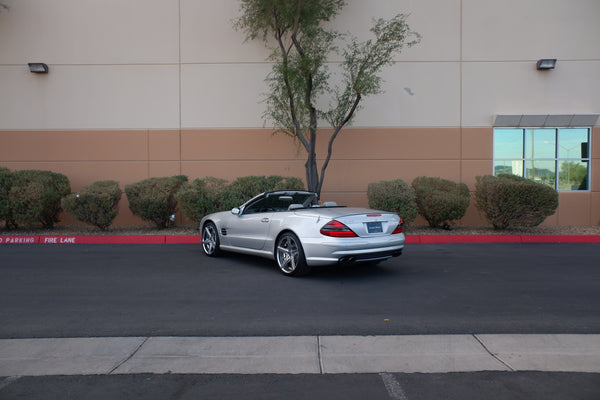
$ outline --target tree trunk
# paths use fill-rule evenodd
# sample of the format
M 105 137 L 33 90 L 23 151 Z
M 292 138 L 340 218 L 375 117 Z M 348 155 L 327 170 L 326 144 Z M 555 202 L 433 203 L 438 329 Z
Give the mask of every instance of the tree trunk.
M 312 151 L 314 152 L 309 153 L 305 165 L 307 185 L 307 188 L 309 191 L 316 192 L 320 198 L 320 193 L 318 172 L 317 165 L 316 152 Z

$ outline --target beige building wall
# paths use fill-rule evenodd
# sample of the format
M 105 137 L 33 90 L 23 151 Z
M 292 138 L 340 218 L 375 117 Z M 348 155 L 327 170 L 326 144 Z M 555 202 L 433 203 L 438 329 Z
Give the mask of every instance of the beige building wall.
M 116 0 L 101 2 L 93 0 L 5 0 L 12 8 L 0 14 L 0 167 L 48 169 L 68 175 L 74 190 L 100 179 L 118 179 L 122 186 L 152 176 L 186 174 L 192 179 L 211 175 L 233 180 L 236 176 L 277 174 L 304 177 L 304 152 L 287 138 L 273 135 L 261 118 L 264 108 L 259 96 L 266 91 L 264 79 L 270 68 L 267 49 L 259 42 L 244 42 L 243 34 L 230 27 L 238 12 L 239 0 Z M 353 127 L 344 131 L 336 143 L 322 197 L 350 205 L 366 205 L 366 189 L 369 182 L 399 178 L 409 182 L 418 175 L 437 176 L 467 183 L 473 189 L 476 176 L 492 173 L 492 126 L 496 114 L 584 114 L 600 112 L 600 22 L 600 2 L 596 0 L 371 0 L 349 0 L 342 14 L 335 21 L 335 27 L 366 39 L 372 18 L 386 17 L 401 12 L 410 13 L 410 27 L 424 36 L 420 45 L 404 50 L 395 63 L 383 72 L 385 94 L 366 99 Z M 593 130 L 591 192 L 560 193 L 560 211 L 545 223 L 564 225 L 600 225 L 600 127 Z M 539 58 L 558 58 L 556 70 L 541 72 L 534 67 Z M 46 62 L 51 69 L 47 75 L 31 74 L 26 62 Z M 123 199 L 118 223 L 136 222 Z M 476 209 L 472 206 L 462 223 L 482 224 Z M 336 58 L 330 65 L 335 72 Z

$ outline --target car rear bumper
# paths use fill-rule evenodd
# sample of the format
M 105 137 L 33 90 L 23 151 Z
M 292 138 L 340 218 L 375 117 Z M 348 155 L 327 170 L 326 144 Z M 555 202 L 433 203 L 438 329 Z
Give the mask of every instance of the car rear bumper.
M 339 259 L 338 262 L 340 264 L 347 264 L 363 262 L 368 262 L 381 261 L 390 258 L 400 256 L 402 253 L 402 249 L 398 249 L 390 252 L 371 253 L 356 255 L 345 256 Z
M 368 238 L 321 238 L 313 240 L 303 240 L 303 246 L 307 263 L 312 266 L 342 263 L 376 261 L 385 259 L 400 255 L 404 247 L 405 238 L 403 234 L 397 234 L 396 235 Z

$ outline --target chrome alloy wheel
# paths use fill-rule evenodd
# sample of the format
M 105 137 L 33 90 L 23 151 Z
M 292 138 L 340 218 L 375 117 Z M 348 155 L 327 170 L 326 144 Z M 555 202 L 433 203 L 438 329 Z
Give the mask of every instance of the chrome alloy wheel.
M 298 245 L 292 236 L 286 235 L 280 239 L 277 249 L 277 261 L 280 268 L 284 273 L 289 274 L 293 273 L 296 269 L 298 264 L 299 254 Z
M 299 276 L 307 274 L 310 270 L 310 268 L 306 262 L 304 252 L 301 243 L 296 235 L 290 232 L 285 232 L 278 238 L 275 253 L 277 263 L 280 269 L 285 275 L 292 276 Z
M 205 254 L 211 256 L 216 255 L 219 251 L 219 240 L 217 230 L 215 224 L 208 222 L 204 227 L 202 233 L 202 247 Z

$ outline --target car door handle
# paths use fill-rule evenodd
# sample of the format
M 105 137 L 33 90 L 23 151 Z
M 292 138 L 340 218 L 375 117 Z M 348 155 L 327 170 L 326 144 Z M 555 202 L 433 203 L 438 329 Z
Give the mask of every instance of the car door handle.
M 261 222 L 266 223 L 267 223 L 269 222 L 269 218 L 263 218 L 262 217 Z

